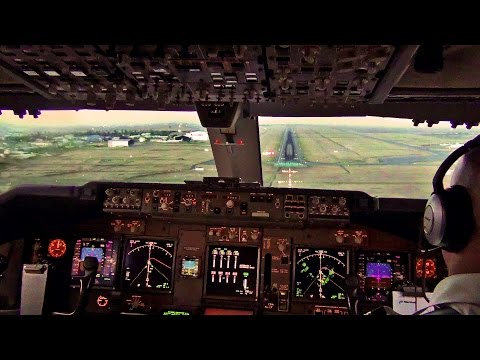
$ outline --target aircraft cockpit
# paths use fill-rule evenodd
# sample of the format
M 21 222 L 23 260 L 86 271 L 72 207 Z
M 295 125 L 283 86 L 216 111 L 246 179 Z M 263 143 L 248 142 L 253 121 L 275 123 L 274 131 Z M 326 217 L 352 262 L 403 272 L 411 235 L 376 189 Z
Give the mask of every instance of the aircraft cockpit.
M 363 315 L 385 305 L 402 314 L 411 314 L 427 305 L 434 286 L 448 274 L 441 253 L 425 241 L 423 217 L 426 202 L 432 191 L 432 178 L 443 159 L 477 134 L 478 96 L 480 46 L 451 45 L 0 45 L 0 314 L 64 316 L 88 314 L 139 315 Z M 443 179 L 448 183 L 451 169 Z

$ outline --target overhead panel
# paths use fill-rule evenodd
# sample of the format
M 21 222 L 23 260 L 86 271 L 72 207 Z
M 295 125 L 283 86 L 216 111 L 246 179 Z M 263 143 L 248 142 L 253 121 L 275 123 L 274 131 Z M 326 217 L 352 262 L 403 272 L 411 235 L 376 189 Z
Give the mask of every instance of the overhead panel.
M 252 103 L 271 102 L 346 103 L 367 102 L 377 82 L 381 78 L 395 47 L 388 45 L 343 46 L 327 45 L 187 45 L 14 45 L 0 45 L 0 66 L 10 73 L 7 79 L 22 77 L 24 83 L 36 94 L 55 102 L 68 100 L 72 107 L 85 108 L 144 108 L 161 110 L 173 106 L 192 106 L 196 101 L 219 102 L 248 102 Z

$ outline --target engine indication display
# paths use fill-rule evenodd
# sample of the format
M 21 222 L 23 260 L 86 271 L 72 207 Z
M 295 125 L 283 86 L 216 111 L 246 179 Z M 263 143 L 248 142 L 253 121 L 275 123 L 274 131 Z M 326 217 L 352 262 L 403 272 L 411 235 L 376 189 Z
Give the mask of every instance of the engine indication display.
M 154 290 L 170 292 L 172 288 L 172 281 L 174 257 L 174 242 L 169 240 L 149 239 L 130 239 L 127 244 L 125 251 L 124 271 L 123 284 L 125 288 L 144 290 Z
M 83 265 L 85 257 L 89 256 L 93 256 L 97 258 L 99 262 L 98 272 L 96 276 L 95 283 L 98 286 L 113 287 L 114 285 L 116 273 L 117 253 L 118 242 L 112 240 L 101 238 L 83 238 L 76 241 L 73 258 L 71 276 L 72 274 L 72 282 L 75 286 L 79 283 L 78 276 L 83 276 L 85 272 Z
M 258 265 L 258 255 L 259 251 L 257 247 L 223 246 L 209 246 L 208 251 L 208 267 L 206 277 L 206 295 L 237 297 L 256 297 L 257 293 Z
M 317 300 L 322 299 L 336 300 L 341 299 L 345 299 L 344 280 L 348 270 L 348 252 L 344 250 L 303 248 L 296 248 L 295 255 L 295 277 L 294 281 L 295 287 L 294 292 L 294 296 L 299 299 Z

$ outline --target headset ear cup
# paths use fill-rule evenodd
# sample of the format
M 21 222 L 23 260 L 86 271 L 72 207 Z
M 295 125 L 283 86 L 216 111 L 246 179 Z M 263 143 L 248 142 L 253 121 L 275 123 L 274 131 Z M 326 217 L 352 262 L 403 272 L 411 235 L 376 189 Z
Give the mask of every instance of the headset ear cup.
M 467 244 L 476 228 L 476 224 L 473 210 L 472 201 L 467 189 L 461 185 L 456 185 L 444 190 L 443 181 L 446 173 L 459 158 L 476 148 L 480 148 L 480 135 L 477 135 L 475 138 L 467 142 L 462 146 L 452 152 L 442 163 L 437 170 L 432 181 L 433 188 L 433 192 L 426 205 L 423 218 L 423 224 L 425 237 L 430 244 L 441 247 L 448 251 L 455 252 L 461 251 Z
M 432 246 L 444 246 L 443 241 L 444 236 L 445 232 L 445 223 L 446 225 L 445 216 L 444 201 L 442 195 L 433 192 L 426 205 L 424 213 L 423 220 L 424 233 L 427 240 Z
M 445 229 L 441 243 L 441 246 L 446 250 L 452 252 L 457 252 L 462 250 L 467 244 L 475 228 L 475 222 L 471 198 L 466 188 L 459 185 L 455 185 L 445 190 L 442 195 L 444 214 Z

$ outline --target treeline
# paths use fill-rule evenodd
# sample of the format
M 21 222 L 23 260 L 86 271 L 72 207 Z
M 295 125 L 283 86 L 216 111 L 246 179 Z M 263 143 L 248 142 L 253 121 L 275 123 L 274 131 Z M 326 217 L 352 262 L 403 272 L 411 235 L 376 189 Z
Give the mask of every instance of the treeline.
M 8 141 L 34 141 L 37 139 L 50 139 L 57 137 L 68 135 L 75 137 L 82 137 L 94 135 L 116 137 L 114 136 L 136 135 L 144 133 L 150 133 L 151 135 L 162 136 L 167 136 L 173 132 L 178 130 L 175 128 L 168 130 L 137 129 L 123 129 L 101 130 L 87 130 L 68 132 L 63 131 L 61 132 L 45 132 L 39 131 L 26 134 L 22 134 L 8 135 Z M 184 132 L 194 131 L 185 129 Z
M 112 130 L 101 130 L 103 131 L 95 130 L 91 130 L 79 132 L 73 132 L 70 134 L 76 137 L 81 136 L 99 135 L 102 136 L 111 136 L 132 135 L 138 135 L 144 133 L 149 133 L 152 135 L 166 136 L 173 132 L 176 132 L 176 129 L 166 130 L 137 129 L 134 130 L 130 129 L 116 129 Z

